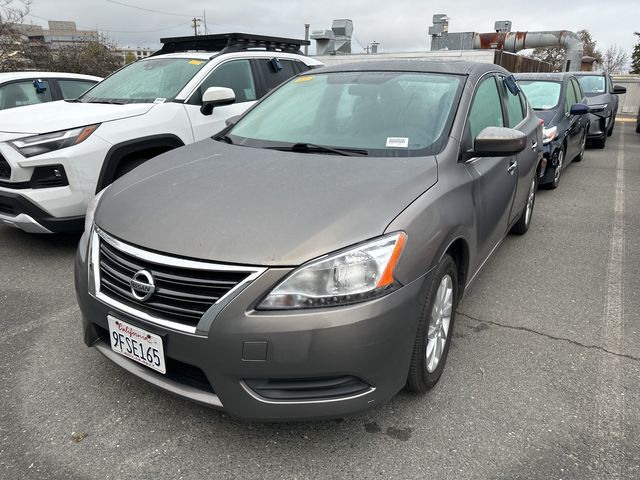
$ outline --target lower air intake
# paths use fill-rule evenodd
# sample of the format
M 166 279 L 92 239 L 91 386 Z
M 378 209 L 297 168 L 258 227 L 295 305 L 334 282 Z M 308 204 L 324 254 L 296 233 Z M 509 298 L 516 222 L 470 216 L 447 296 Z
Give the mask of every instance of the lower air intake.
M 336 399 L 354 396 L 366 392 L 371 388 L 369 384 L 353 376 L 342 376 L 338 377 L 305 379 L 273 379 L 245 380 L 246 385 L 255 393 L 261 397 L 271 400 L 284 401 L 307 401 Z

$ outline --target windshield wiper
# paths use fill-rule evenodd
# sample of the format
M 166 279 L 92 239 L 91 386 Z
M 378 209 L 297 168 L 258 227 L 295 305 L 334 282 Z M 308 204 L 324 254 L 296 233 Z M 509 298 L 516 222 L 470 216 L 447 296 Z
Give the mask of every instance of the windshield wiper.
M 126 104 L 126 102 L 114 100 L 90 100 L 83 103 L 92 103 L 107 104 L 122 105 Z
M 363 149 L 346 148 L 325 146 L 311 143 L 304 143 L 296 143 L 290 146 L 278 147 L 266 147 L 264 148 L 305 153 L 327 152 L 345 156 L 367 156 L 368 152 Z
M 225 134 L 215 135 L 214 139 L 219 141 L 223 141 L 229 144 L 233 144 L 233 140 L 227 135 Z

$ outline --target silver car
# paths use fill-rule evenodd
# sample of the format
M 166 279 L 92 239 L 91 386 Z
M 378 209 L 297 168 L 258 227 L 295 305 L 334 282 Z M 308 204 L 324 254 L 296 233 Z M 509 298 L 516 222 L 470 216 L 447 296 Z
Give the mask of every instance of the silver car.
M 509 231 L 524 234 L 530 226 L 542 156 L 542 126 L 510 75 L 497 65 L 408 61 L 347 64 L 299 75 L 272 92 L 216 137 L 163 154 L 116 181 L 92 201 L 77 256 L 75 281 L 82 316 L 85 342 L 131 373 L 167 391 L 228 412 L 237 417 L 260 420 L 305 419 L 342 416 L 359 412 L 387 401 L 403 388 L 423 394 L 440 379 L 449 350 L 458 302 L 483 265 Z M 233 102 L 233 92 L 222 88 L 210 99 L 212 106 Z

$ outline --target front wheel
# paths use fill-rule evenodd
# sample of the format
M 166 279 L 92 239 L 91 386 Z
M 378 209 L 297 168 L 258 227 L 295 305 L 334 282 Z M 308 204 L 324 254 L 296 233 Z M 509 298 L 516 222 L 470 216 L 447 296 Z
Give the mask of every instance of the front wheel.
M 424 393 L 433 387 L 442 375 L 450 346 L 454 323 L 458 297 L 457 267 L 451 256 L 446 254 L 434 272 L 430 281 L 422 312 L 420 317 L 406 386 L 406 390 L 417 393 Z
M 537 187 L 537 182 L 538 176 L 535 172 L 531 183 L 525 207 L 518 221 L 512 228 L 511 232 L 518 235 L 522 235 L 526 233 L 530 226 L 535 202 L 535 198 Z
M 559 185 L 560 179 L 564 165 L 564 147 L 561 147 L 558 153 L 556 162 L 556 166 L 554 170 L 554 177 L 552 182 L 548 184 L 548 189 L 556 189 Z

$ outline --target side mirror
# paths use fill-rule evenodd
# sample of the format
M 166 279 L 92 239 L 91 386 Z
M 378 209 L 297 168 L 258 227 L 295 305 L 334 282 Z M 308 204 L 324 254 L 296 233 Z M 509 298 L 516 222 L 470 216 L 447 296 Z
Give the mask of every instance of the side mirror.
M 625 94 L 627 91 L 626 87 L 625 87 L 618 85 L 614 85 L 612 94 Z
M 232 89 L 224 87 L 209 87 L 204 93 L 202 99 L 202 105 L 200 110 L 203 115 L 211 115 L 215 106 L 229 105 L 235 102 L 235 94 Z
M 506 156 L 514 155 L 524 150 L 527 145 L 527 137 L 524 133 L 514 129 L 501 127 L 485 127 L 477 136 L 474 141 L 474 147 L 473 151 L 468 153 L 472 156 L 483 157 Z
M 589 113 L 590 110 L 588 106 L 584 104 L 580 103 L 576 103 L 571 106 L 570 110 L 570 114 L 573 115 L 583 115 Z

